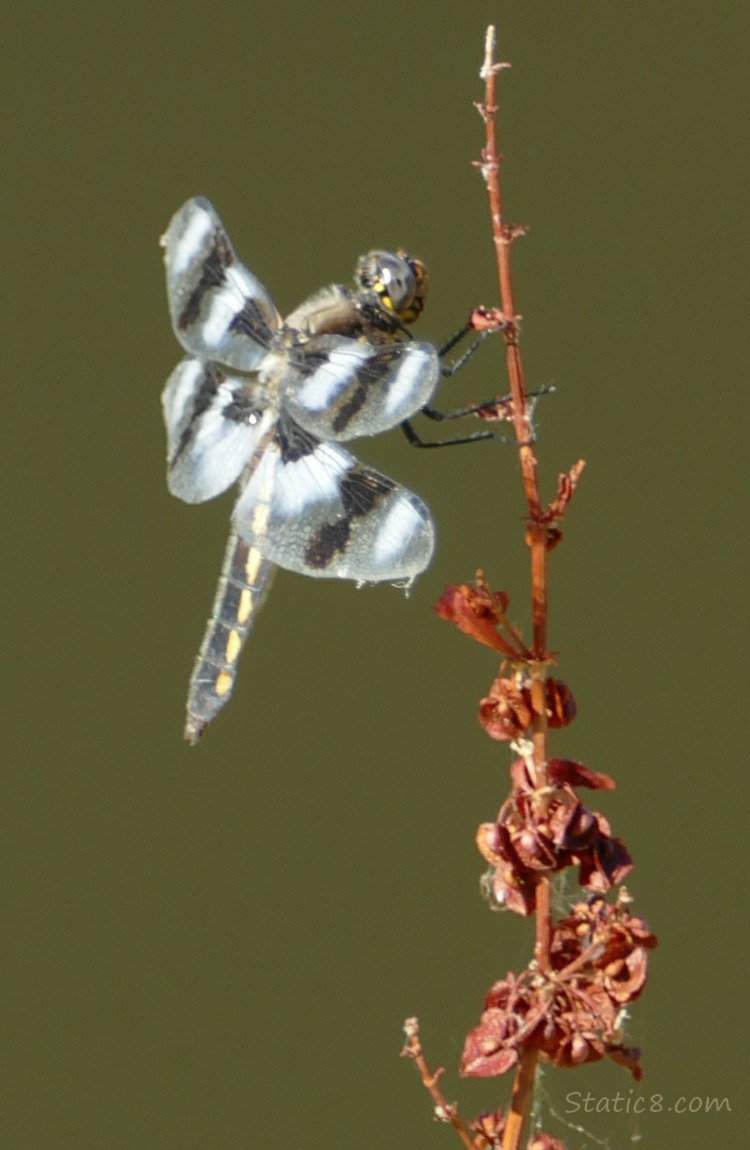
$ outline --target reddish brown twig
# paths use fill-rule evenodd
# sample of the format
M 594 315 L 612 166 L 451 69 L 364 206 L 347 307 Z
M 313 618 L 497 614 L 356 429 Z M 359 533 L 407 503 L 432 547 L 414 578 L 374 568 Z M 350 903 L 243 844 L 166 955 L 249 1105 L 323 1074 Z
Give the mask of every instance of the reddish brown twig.
M 573 693 L 565 683 L 548 675 L 556 657 L 548 648 L 548 553 L 563 539 L 560 526 L 585 465 L 581 459 L 558 477 L 556 493 L 547 506 L 542 503 L 533 438 L 533 401 L 526 389 L 511 269 L 511 247 L 527 229 L 506 223 L 503 215 L 500 156 L 496 144 L 497 76 L 510 65 L 495 62 L 495 29 L 488 28 L 481 76 L 485 85 L 485 100 L 477 105 L 485 127 L 485 142 L 477 165 L 486 183 L 498 272 L 500 308 L 476 309 L 471 318 L 475 330 L 501 330 L 511 397 L 485 404 L 476 414 L 484 420 L 504 420 L 513 424 L 527 509 L 526 542 L 530 550 L 532 640 L 527 642 L 508 617 L 509 597 L 505 591 L 493 591 L 480 570 L 475 583 L 448 587 L 436 607 L 437 613 L 479 643 L 500 653 L 503 664 L 479 706 L 479 721 L 490 738 L 510 743 L 519 756 L 510 769 L 512 789 L 494 821 L 481 824 L 477 833 L 477 848 L 490 866 L 482 884 L 493 905 L 535 918 L 534 958 L 523 972 L 498 979 L 487 993 L 479 1023 L 466 1036 L 461 1067 L 462 1075 L 488 1077 L 515 1071 L 510 1108 L 484 1114 L 467 1126 L 459 1120 L 456 1104 L 448 1104 L 437 1086 L 443 1071 L 430 1072 L 422 1052 L 416 1020 L 408 1020 L 405 1054 L 413 1058 L 439 1118 L 453 1125 L 465 1146 L 474 1150 L 519 1150 L 525 1135 L 540 1057 L 565 1068 L 609 1056 L 640 1078 L 639 1050 L 626 1046 L 619 1024 L 625 1006 L 640 994 L 647 978 L 647 953 L 657 942 L 644 921 L 629 913 L 630 897 L 622 887 L 614 904 L 601 897 L 628 875 L 633 863 L 623 841 L 612 834 L 606 817 L 585 805 L 576 790 L 613 789 L 614 780 L 575 761 L 548 758 L 548 731 L 571 723 L 577 711 Z M 566 918 L 554 922 L 551 903 L 552 876 L 574 866 L 585 895 Z M 552 1135 L 535 1134 L 533 1147 L 564 1148 Z
M 504 219 L 501 184 L 501 157 L 497 150 L 496 123 L 498 109 L 496 80 L 499 72 L 510 65 L 495 62 L 496 33 L 491 25 L 486 32 L 484 60 L 479 74 L 485 83 L 485 100 L 477 106 L 485 126 L 485 143 L 478 166 L 486 183 L 497 263 L 501 308 L 509 322 L 503 333 L 507 372 L 514 409 L 514 429 L 519 448 L 519 461 L 528 511 L 527 539 L 531 552 L 531 584 L 534 660 L 529 661 L 530 687 L 534 706 L 533 743 L 533 771 L 537 786 L 546 785 L 547 720 L 544 702 L 544 680 L 546 673 L 548 596 L 547 583 L 547 538 L 552 521 L 541 506 L 536 456 L 531 445 L 533 431 L 526 395 L 525 379 L 516 314 L 511 267 L 511 246 L 526 231 L 525 227 L 510 226 Z M 546 969 L 549 961 L 550 919 L 549 880 L 544 879 L 537 893 L 537 921 L 535 956 L 542 970 Z M 506 1146 L 515 1145 L 506 1139 Z
M 452 1125 L 461 1140 L 468 1150 L 477 1150 L 474 1141 L 468 1130 L 458 1115 L 457 1104 L 447 1102 L 439 1087 L 439 1083 L 444 1073 L 444 1068 L 439 1068 L 432 1073 L 429 1068 L 423 1053 L 420 1039 L 418 1018 L 409 1018 L 403 1023 L 406 1040 L 401 1052 L 402 1057 L 408 1057 L 414 1062 L 423 1084 L 433 1100 L 435 1117 L 440 1121 Z

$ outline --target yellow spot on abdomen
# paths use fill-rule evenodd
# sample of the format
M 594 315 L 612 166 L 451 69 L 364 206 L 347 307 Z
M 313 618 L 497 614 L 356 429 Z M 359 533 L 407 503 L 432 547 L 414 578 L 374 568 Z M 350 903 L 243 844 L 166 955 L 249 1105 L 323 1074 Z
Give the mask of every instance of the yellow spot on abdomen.
M 227 662 L 231 664 L 234 663 L 242 647 L 242 638 L 237 630 L 233 629 L 229 634 L 226 645 L 226 654 Z
M 233 681 L 232 675 L 226 671 L 221 671 L 217 677 L 215 685 L 215 693 L 220 698 L 226 695 L 231 689 Z
M 251 586 L 255 586 L 257 582 L 262 560 L 260 552 L 255 548 L 251 548 L 248 553 L 245 568 L 246 581 Z
M 240 594 L 237 616 L 237 621 L 240 625 L 244 625 L 250 617 L 253 607 L 253 599 L 252 592 L 246 588 Z
M 264 534 L 266 530 L 270 516 L 270 505 L 267 503 L 259 503 L 255 509 L 252 518 L 252 529 L 258 535 Z M 248 565 L 249 567 L 251 557 L 255 554 L 260 559 L 258 552 L 253 549 L 250 552 L 248 558 Z

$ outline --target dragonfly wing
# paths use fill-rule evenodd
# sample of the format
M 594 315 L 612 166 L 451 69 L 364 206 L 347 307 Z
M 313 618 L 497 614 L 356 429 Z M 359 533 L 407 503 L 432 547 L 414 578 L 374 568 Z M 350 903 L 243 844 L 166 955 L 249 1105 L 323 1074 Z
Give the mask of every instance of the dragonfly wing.
M 440 377 L 438 353 L 430 344 L 417 342 L 380 344 L 338 336 L 324 336 L 305 346 L 304 357 L 292 358 L 284 379 L 283 402 L 295 422 L 318 438 L 332 440 L 347 440 L 388 430 L 417 412 L 430 400 Z
M 270 560 L 284 568 L 314 577 L 346 578 L 361 582 L 411 581 L 428 565 L 434 548 L 434 526 L 428 509 L 417 496 L 381 473 L 365 465 L 338 444 L 320 441 L 285 418 L 243 487 L 234 510 L 234 529 Z
M 237 258 L 226 231 L 216 211 L 205 197 L 196 197 L 187 201 L 173 217 L 161 242 L 164 248 L 169 305 L 174 331 L 181 344 L 188 352 L 206 359 L 217 360 L 237 370 L 248 371 L 257 369 L 265 356 L 273 333 L 279 327 L 280 317 L 264 286 Z
M 263 392 L 258 383 L 246 377 L 228 375 L 218 364 L 187 356 L 173 371 L 162 394 L 163 411 L 167 432 L 168 486 L 171 493 L 188 503 L 198 503 L 214 498 L 235 482 L 251 459 L 261 438 L 274 418 L 264 411 Z

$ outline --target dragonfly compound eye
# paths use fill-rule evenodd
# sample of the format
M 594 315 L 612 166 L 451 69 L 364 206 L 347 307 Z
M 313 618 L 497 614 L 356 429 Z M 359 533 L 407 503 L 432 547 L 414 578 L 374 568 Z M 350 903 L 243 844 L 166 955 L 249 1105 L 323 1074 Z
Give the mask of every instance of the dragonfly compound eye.
M 359 259 L 354 279 L 362 290 L 375 292 L 382 308 L 396 314 L 403 322 L 410 323 L 415 321 L 423 310 L 427 289 L 427 274 L 423 263 L 400 248 L 396 253 L 374 250 Z

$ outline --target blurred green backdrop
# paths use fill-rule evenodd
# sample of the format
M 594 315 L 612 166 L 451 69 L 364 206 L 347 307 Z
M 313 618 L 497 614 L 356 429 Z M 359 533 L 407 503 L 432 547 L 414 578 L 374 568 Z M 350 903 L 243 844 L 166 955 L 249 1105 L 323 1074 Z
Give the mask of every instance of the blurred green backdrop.
M 739 751 L 747 592 L 747 236 L 747 6 L 738 4 L 568 3 L 252 3 L 27 3 L 3 15 L 6 546 L 3 795 L 2 1089 L 0 1146 L 14 1150 L 239 1150 L 246 1147 L 448 1147 L 411 1067 L 398 1059 L 403 1016 L 419 1014 L 429 1058 L 447 1066 L 446 1092 L 468 1116 L 506 1101 L 510 1080 L 458 1083 L 459 1050 L 490 982 L 528 960 L 531 926 L 487 911 L 478 894 L 474 827 L 494 814 L 507 790 L 507 753 L 480 733 L 474 711 L 495 670 L 494 657 L 437 620 L 430 609 L 446 582 L 468 579 L 479 565 L 513 596 L 514 619 L 528 623 L 527 556 L 520 540 L 522 507 L 514 452 L 485 445 L 442 453 L 411 452 L 398 433 L 359 446 L 361 455 L 425 496 L 439 521 L 440 553 L 410 597 L 281 575 L 249 645 L 235 698 L 201 748 L 180 741 L 186 682 L 213 594 L 231 502 L 186 508 L 165 492 L 159 392 L 179 353 L 168 324 L 158 238 L 177 205 L 196 192 L 213 199 L 244 257 L 286 311 L 321 284 L 346 278 L 360 250 L 403 244 L 427 261 L 433 290 L 419 335 L 440 342 L 475 304 L 497 302 L 484 189 L 471 164 L 481 144 L 479 68 L 485 24 L 499 23 L 499 56 L 514 63 L 500 85 L 508 215 L 532 229 L 514 254 L 529 381 L 559 387 L 538 411 L 545 483 L 581 455 L 589 464 L 552 566 L 552 643 L 579 701 L 579 721 L 554 740 L 554 749 L 615 775 L 621 789 L 599 801 L 638 861 L 629 885 L 661 942 L 630 1036 L 645 1047 L 646 1081 L 629 1096 L 662 1094 L 663 1112 L 641 1116 L 571 1113 L 565 1094 L 576 1089 L 602 1099 L 632 1090 L 625 1072 L 610 1065 L 546 1074 L 542 1122 L 570 1145 L 733 1146 L 746 1126 L 746 870 L 736 821 L 748 791 Z M 444 397 L 446 406 L 497 392 L 499 347 L 487 347 Z M 728 1098 L 732 1113 L 679 1115 L 668 1109 L 679 1097 Z M 565 1130 L 549 1108 L 588 1131 Z

